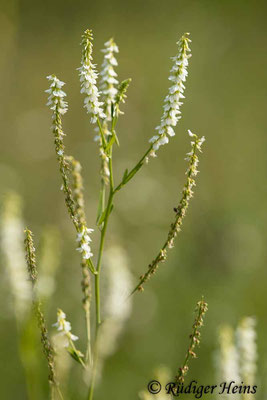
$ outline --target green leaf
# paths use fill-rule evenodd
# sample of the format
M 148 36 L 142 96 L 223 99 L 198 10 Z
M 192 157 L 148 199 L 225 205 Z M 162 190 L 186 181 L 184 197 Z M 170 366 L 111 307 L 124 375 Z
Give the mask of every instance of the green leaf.
M 67 350 L 69 354 L 70 354 L 72 358 L 80 364 L 82 365 L 81 358 L 85 356 L 78 350 L 71 348 L 73 347 L 68 347 Z
M 116 143 L 118 146 L 119 148 L 120 145 L 119 140 L 115 131 L 113 131 L 113 133 L 115 137 Z
M 129 182 L 139 170 L 142 166 L 143 164 L 141 163 L 139 164 L 128 174 L 123 183 L 125 184 Z
M 97 221 L 97 225 L 101 225 L 103 222 L 105 218 L 106 214 L 106 208 L 99 217 L 99 219 Z
M 106 153 L 109 149 L 114 143 L 116 139 L 116 137 L 117 136 L 113 135 L 107 145 L 105 149 L 106 151 Z
M 98 221 L 97 222 L 98 225 L 101 225 L 104 221 L 107 216 L 107 208 L 106 208 L 101 215 Z M 114 207 L 112 203 L 112 205 L 110 207 L 108 215 L 111 213 Z
M 100 191 L 99 203 L 98 204 L 97 218 L 96 223 L 98 224 L 99 219 L 102 214 L 104 209 L 105 199 L 105 189 L 103 186 Z
M 123 175 L 122 182 L 124 182 L 128 174 L 128 169 L 126 169 Z

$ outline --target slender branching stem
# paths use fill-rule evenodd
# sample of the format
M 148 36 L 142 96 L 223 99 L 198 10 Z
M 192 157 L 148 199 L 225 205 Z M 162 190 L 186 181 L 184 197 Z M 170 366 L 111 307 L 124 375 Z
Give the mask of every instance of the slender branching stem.
M 88 309 L 85 310 L 86 320 L 86 328 L 87 342 L 86 357 L 86 361 L 91 367 L 92 363 L 92 359 L 91 344 L 91 332 L 90 315 L 90 310 Z
M 100 243 L 99 247 L 98 258 L 96 267 L 95 282 L 95 299 L 96 321 L 96 329 L 94 351 L 93 366 L 93 370 L 91 382 L 88 395 L 88 399 L 92 400 L 94 391 L 95 381 L 96 376 L 97 372 L 98 354 L 98 338 L 99 328 L 101 324 L 101 319 L 100 296 L 100 276 L 102 260 L 103 253 L 106 233 L 110 214 L 112 209 L 112 203 L 114 195 L 114 179 L 113 175 L 112 154 L 112 146 L 111 146 L 108 153 L 109 161 L 109 171 L 110 175 L 109 184 L 110 184 L 109 191 L 109 195 L 106 208 L 105 215 L 103 223 L 103 227 L 101 231 Z
M 97 373 L 98 359 L 98 354 L 99 348 L 98 350 L 99 334 L 99 329 L 100 325 L 98 324 L 96 324 L 96 333 L 94 350 L 94 354 L 93 361 L 94 359 L 92 374 L 90 386 L 88 392 L 88 397 L 87 395 L 88 400 L 92 400 L 93 398 L 95 386 L 96 377 Z

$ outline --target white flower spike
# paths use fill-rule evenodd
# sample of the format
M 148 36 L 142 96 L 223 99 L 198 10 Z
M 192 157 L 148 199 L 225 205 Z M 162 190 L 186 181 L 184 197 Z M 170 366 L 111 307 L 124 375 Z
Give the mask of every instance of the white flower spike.
M 104 112 L 102 107 L 103 103 L 98 100 L 100 94 L 96 85 L 98 75 L 95 69 L 95 66 L 92 62 L 93 39 L 93 35 L 91 30 L 86 30 L 82 36 L 82 52 L 81 67 L 78 68 L 80 78 L 81 86 L 81 93 L 85 93 L 87 97 L 85 98 L 84 102 L 84 106 L 89 114 L 91 114 L 91 123 L 96 123 L 99 118 L 103 119 L 107 117 Z
M 62 88 L 65 84 L 65 83 L 61 81 L 54 75 L 50 75 L 46 77 L 51 83 L 50 88 L 44 91 L 49 94 L 47 105 L 48 106 L 50 106 L 51 111 L 57 112 L 62 115 L 66 113 L 68 109 L 68 104 L 65 100 L 64 102 L 64 96 L 65 98 L 66 94 L 62 89 Z
M 111 120 L 111 104 L 114 103 L 115 97 L 118 92 L 116 86 L 118 83 L 117 77 L 117 73 L 115 71 L 113 67 L 119 65 L 113 53 L 118 53 L 119 51 L 118 47 L 112 38 L 105 43 L 105 47 L 102 51 L 104 54 L 104 59 L 101 70 L 100 74 L 101 78 L 101 84 L 100 88 L 102 93 L 105 104 L 105 111 L 108 122 Z
M 161 120 L 160 125 L 156 127 L 158 134 L 152 137 L 149 142 L 153 143 L 152 156 L 155 156 L 155 151 L 159 150 L 159 147 L 169 142 L 168 136 L 172 137 L 175 135 L 174 128 L 181 117 L 180 105 L 184 104 L 180 101 L 185 97 L 183 93 L 185 88 L 184 83 L 188 74 L 187 70 L 188 60 L 191 57 L 189 45 L 191 41 L 188 37 L 189 33 L 185 33 L 177 43 L 178 45 L 178 52 L 177 56 L 172 58 L 174 64 L 170 72 L 171 73 L 169 79 L 173 84 L 169 89 L 169 94 L 165 97 L 163 109 L 164 111 Z

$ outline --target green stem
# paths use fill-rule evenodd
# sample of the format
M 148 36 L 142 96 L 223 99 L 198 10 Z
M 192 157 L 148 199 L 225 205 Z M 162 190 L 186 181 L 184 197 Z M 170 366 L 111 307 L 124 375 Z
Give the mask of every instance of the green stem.
M 96 269 L 97 274 L 95 276 L 95 288 L 96 310 L 96 314 L 97 324 L 99 325 L 101 324 L 100 307 L 100 274 L 102 258 L 104 246 L 105 237 L 109 218 L 110 213 L 112 204 L 113 196 L 114 198 L 114 193 L 112 188 L 112 184 L 110 184 L 110 191 L 108 201 L 106 214 L 103 225 L 103 228 L 101 232 L 100 244 L 97 264 Z M 112 181 L 112 175 L 110 175 L 110 181 Z
M 104 150 L 105 150 L 107 144 L 106 141 L 103 131 L 102 126 L 100 122 L 99 118 L 97 118 L 97 122 L 99 129 L 101 137 Z
M 88 362 L 90 366 L 92 365 L 92 361 L 91 346 L 91 336 L 90 319 L 90 311 L 91 310 L 87 309 L 85 311 L 86 320 L 86 324 L 87 340 L 86 360 L 87 364 Z
M 100 274 L 104 245 L 106 232 L 108 224 L 109 216 L 111 211 L 112 203 L 114 195 L 114 182 L 112 160 L 112 146 L 109 151 L 109 160 L 110 182 L 110 188 L 108 200 L 106 209 L 106 213 L 105 218 L 103 222 L 103 227 L 101 231 L 100 246 L 99 245 L 98 259 L 96 267 L 95 284 L 95 296 L 96 318 L 96 328 L 95 343 L 93 365 L 93 369 L 92 378 L 88 394 L 88 400 L 92 400 L 94 392 L 95 380 L 97 372 L 98 356 L 98 338 L 99 328 L 101 324 L 100 296 Z
M 88 400 L 92 400 L 93 398 L 95 383 L 97 373 L 98 355 L 98 340 L 99 326 L 101 326 L 97 324 L 96 327 L 96 335 L 95 342 L 94 357 L 94 361 L 92 375 L 91 383 L 89 388 L 88 395 Z

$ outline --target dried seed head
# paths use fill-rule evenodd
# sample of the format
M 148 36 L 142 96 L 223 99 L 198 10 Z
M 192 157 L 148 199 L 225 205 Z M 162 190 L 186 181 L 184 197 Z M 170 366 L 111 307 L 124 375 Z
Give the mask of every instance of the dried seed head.
M 25 242 L 26 259 L 29 277 L 34 287 L 35 283 L 36 285 L 37 276 L 36 259 L 35 254 L 35 250 L 33 242 L 33 235 L 31 231 L 29 229 L 25 229 L 24 231 L 25 235 L 25 239 L 24 244 Z
M 197 356 L 194 350 L 200 343 L 199 336 L 200 338 L 200 334 L 196 327 L 201 326 L 203 325 L 203 318 L 208 309 L 208 307 L 207 303 L 205 303 L 203 297 L 202 300 L 197 303 L 195 320 L 193 326 L 193 330 L 190 336 L 190 344 L 186 354 L 184 363 L 183 367 L 178 369 L 178 374 L 175 379 L 176 379 L 177 384 L 178 383 L 184 382 L 184 378 L 186 375 L 189 369 L 188 363 L 189 363 L 190 358 L 197 358 Z M 199 323 L 201 320 L 201 324 Z

